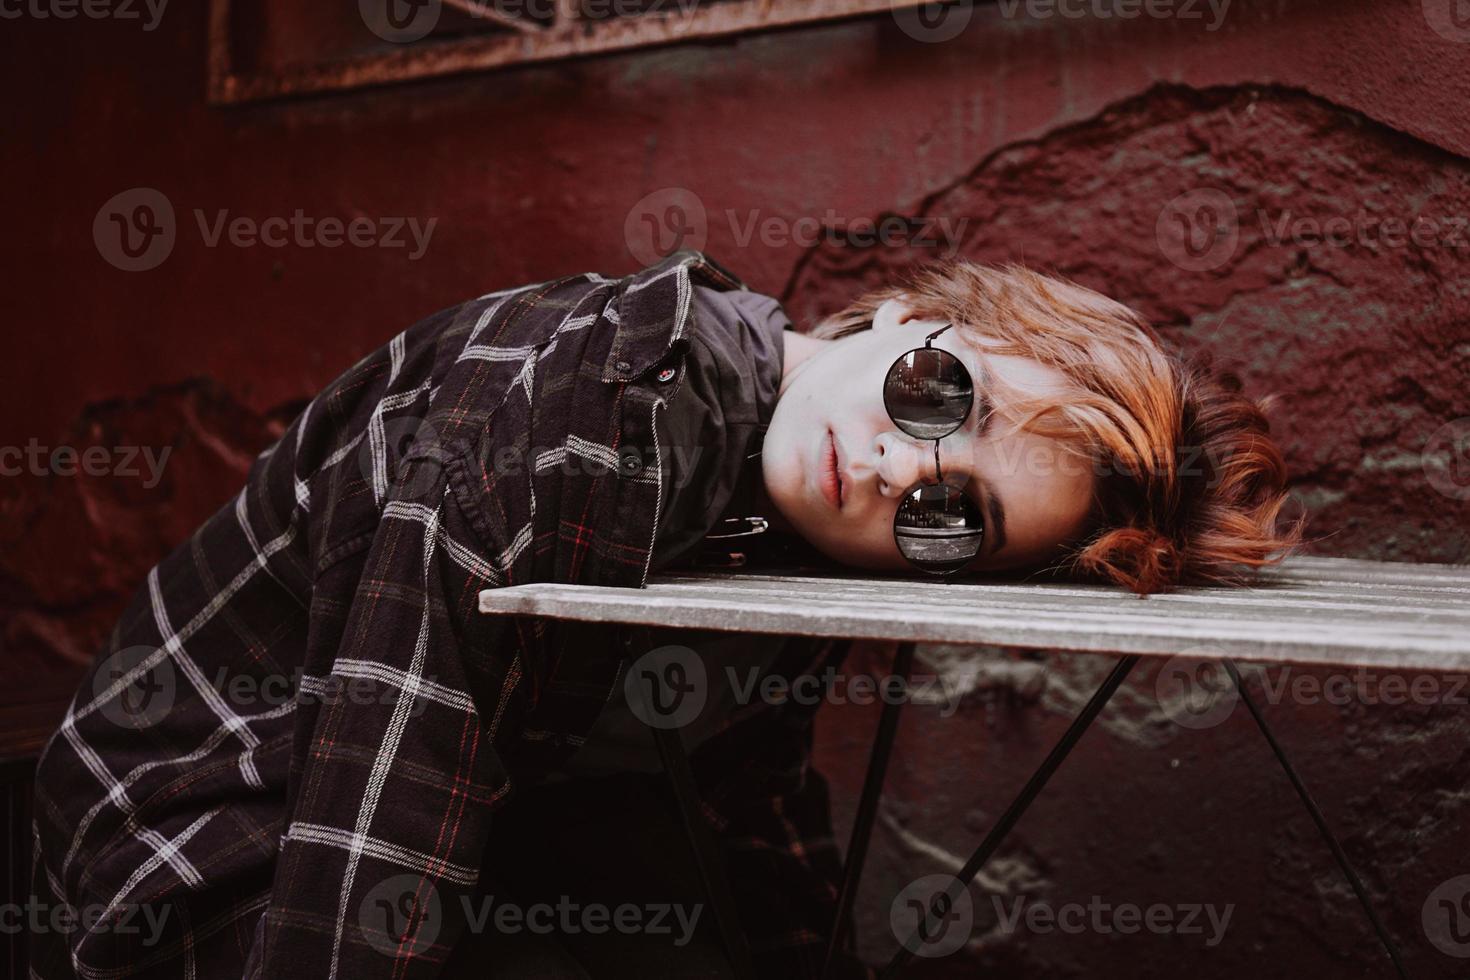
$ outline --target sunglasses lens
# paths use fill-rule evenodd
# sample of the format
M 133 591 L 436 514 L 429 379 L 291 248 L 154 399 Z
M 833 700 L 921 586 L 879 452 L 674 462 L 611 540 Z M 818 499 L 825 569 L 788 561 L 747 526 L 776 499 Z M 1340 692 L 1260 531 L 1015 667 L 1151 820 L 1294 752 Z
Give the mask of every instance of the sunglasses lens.
M 911 350 L 894 362 L 885 379 L 884 390 L 885 407 L 896 425 L 908 435 L 921 440 L 940 439 L 956 430 L 969 414 L 974 399 L 974 387 L 969 373 L 959 358 L 942 349 L 930 347 Z
M 980 553 L 984 533 L 983 520 L 979 509 L 971 499 L 955 487 L 943 484 L 918 486 L 903 499 L 895 516 L 894 531 L 897 546 L 904 557 L 923 571 L 938 573 L 947 573 L 962 568 Z

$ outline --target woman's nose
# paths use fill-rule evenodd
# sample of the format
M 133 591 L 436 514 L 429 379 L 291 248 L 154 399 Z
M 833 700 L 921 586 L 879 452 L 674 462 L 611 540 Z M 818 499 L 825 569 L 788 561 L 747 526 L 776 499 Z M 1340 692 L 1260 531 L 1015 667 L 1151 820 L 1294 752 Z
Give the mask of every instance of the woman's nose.
M 896 498 L 901 496 L 911 487 L 925 478 L 934 476 L 934 461 L 932 444 L 921 444 L 894 431 L 888 431 L 877 434 L 874 444 L 879 491 L 884 497 Z

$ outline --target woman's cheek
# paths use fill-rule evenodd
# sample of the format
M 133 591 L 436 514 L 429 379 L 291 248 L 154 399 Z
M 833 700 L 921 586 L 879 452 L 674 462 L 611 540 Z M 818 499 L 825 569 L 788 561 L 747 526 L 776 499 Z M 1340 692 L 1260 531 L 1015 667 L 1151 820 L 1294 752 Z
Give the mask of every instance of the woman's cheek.
M 828 547 L 823 549 L 836 559 L 845 563 L 873 570 L 886 571 L 904 567 L 902 560 L 891 538 L 891 520 L 881 526 L 871 520 L 858 527 L 853 527 L 844 535 L 827 535 Z

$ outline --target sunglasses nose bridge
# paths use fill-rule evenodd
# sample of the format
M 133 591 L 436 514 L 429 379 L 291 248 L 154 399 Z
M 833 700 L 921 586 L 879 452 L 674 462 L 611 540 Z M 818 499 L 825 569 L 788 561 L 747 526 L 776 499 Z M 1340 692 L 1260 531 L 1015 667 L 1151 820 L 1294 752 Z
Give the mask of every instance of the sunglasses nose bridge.
M 875 440 L 875 467 L 880 483 L 880 490 L 884 496 L 895 498 L 901 496 L 915 485 L 937 477 L 933 443 L 919 441 L 895 428 L 878 434 Z

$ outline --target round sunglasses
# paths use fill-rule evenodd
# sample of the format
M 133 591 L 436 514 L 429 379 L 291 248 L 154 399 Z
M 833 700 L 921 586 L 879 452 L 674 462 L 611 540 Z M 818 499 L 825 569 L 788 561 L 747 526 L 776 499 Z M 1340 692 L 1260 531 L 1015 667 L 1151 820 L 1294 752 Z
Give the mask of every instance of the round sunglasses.
M 898 549 L 905 559 L 924 572 L 943 575 L 958 571 L 980 554 L 984 539 L 984 520 L 978 505 L 958 487 L 943 483 L 938 441 L 958 430 L 968 417 L 976 395 L 971 375 L 958 357 L 933 345 L 933 340 L 952 327 L 952 323 L 926 336 L 924 347 L 912 349 L 896 359 L 886 374 L 883 391 L 885 407 L 892 421 L 902 432 L 920 441 L 934 440 L 935 483 L 920 482 L 905 493 L 894 518 L 894 536 Z

